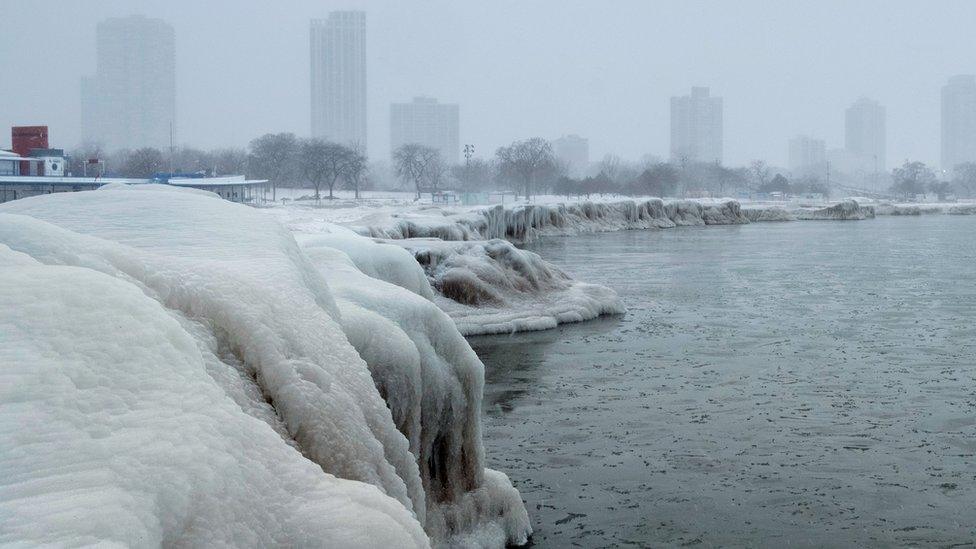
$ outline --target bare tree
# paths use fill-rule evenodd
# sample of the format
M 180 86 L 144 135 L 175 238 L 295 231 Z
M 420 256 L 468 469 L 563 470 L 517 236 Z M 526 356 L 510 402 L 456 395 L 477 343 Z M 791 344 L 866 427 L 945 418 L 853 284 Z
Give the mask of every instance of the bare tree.
M 902 193 L 906 199 L 910 199 L 915 195 L 923 193 L 936 179 L 934 172 L 922 162 L 918 161 L 910 161 L 906 160 L 902 167 L 897 168 L 893 170 L 894 183 L 890 189 L 894 192 Z
M 622 162 L 619 156 L 608 152 L 603 158 L 600 163 L 600 171 L 599 173 L 606 177 L 610 182 L 617 182 L 621 167 Z
M 120 168 L 122 175 L 135 178 L 148 178 L 159 172 L 163 169 L 164 161 L 162 153 L 158 149 L 152 148 L 141 148 L 126 154 L 124 162 Z
M 103 171 L 104 165 L 98 166 L 87 166 L 89 160 L 94 160 L 105 161 L 106 157 L 106 153 L 102 145 L 96 142 L 86 142 L 71 152 L 68 164 L 68 170 L 71 174 L 76 176 L 87 175 L 91 176 L 98 175 Z
M 443 187 L 443 185 L 449 173 L 448 166 L 442 159 L 438 151 L 435 151 L 436 154 L 428 158 L 425 169 L 425 179 L 428 188 L 432 191 L 436 191 Z
M 484 159 L 478 158 L 473 158 L 462 164 L 451 167 L 452 174 L 458 181 L 464 190 L 473 191 L 479 191 L 487 189 L 491 185 L 493 174 L 493 168 L 492 163 Z
M 498 160 L 500 172 L 516 183 L 516 195 L 520 189 L 527 199 L 531 197 L 536 179 L 545 172 L 553 172 L 555 164 L 551 146 L 548 141 L 541 138 L 532 138 L 522 141 L 517 141 L 507 147 L 500 147 L 496 153 Z
M 765 186 L 769 178 L 769 169 L 765 161 L 759 160 L 753 160 L 750 165 L 750 173 L 753 179 L 755 188 L 757 188 Z
M 169 171 L 177 173 L 209 173 L 212 167 L 212 156 L 207 152 L 202 150 L 184 146 L 170 150 L 167 154 L 166 164 Z
M 211 160 L 211 168 L 215 175 L 239 174 L 243 174 L 247 171 L 248 159 L 247 152 L 243 149 L 235 148 L 227 148 L 214 150 L 210 152 Z
M 360 198 L 360 191 L 368 171 L 368 162 L 366 157 L 360 150 L 354 149 L 350 149 L 347 161 L 346 168 L 343 173 L 343 180 L 346 184 L 346 188 L 354 190 L 356 200 Z
M 431 162 L 440 163 L 440 154 L 436 149 L 415 143 L 407 143 L 396 149 L 393 154 L 395 172 L 398 178 L 405 182 L 413 182 L 418 200 L 421 196 L 421 192 L 426 189 L 430 179 Z M 438 176 L 443 177 L 443 172 L 439 172 Z
M 956 165 L 953 169 L 953 183 L 962 196 L 972 197 L 976 192 L 976 163 L 969 162 Z
M 279 185 L 288 182 L 295 173 L 299 148 L 298 140 L 293 133 L 283 133 L 273 134 L 269 133 L 252 140 L 249 147 L 250 153 L 247 164 L 250 174 L 257 177 L 268 179 L 272 186 L 272 201 L 276 200 L 276 190 Z
M 679 181 L 680 175 L 678 169 L 673 165 L 669 163 L 657 163 L 644 170 L 637 179 L 637 184 L 640 191 L 649 195 L 661 197 L 674 196 Z
M 323 184 L 327 185 L 329 190 L 329 199 L 334 199 L 333 192 L 335 184 L 344 174 L 349 167 L 351 158 L 355 153 L 345 146 L 315 138 L 300 140 L 299 153 L 299 163 L 303 174 L 313 186 L 316 200 L 320 200 L 320 189 Z

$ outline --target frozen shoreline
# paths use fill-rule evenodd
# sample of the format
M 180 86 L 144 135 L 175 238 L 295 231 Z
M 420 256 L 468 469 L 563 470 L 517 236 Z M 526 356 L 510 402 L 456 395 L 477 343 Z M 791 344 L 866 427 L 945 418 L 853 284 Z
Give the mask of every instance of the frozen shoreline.
M 360 203 L 326 203 L 325 207 L 296 203 L 270 210 L 301 238 L 343 231 L 338 225 L 378 243 L 394 245 L 409 251 L 421 267 L 435 293 L 428 297 L 450 315 L 463 335 L 506 333 L 554 328 L 559 324 L 592 319 L 602 315 L 623 313 L 626 308 L 611 288 L 575 280 L 534 253 L 515 246 L 545 236 L 569 236 L 583 233 L 675 228 L 681 226 L 746 224 L 750 222 L 808 220 L 859 220 L 874 217 L 874 209 L 849 200 L 818 208 L 798 207 L 789 212 L 777 206 L 754 205 L 744 208 L 736 200 L 687 200 L 665 201 L 658 199 L 587 201 L 571 203 L 553 202 L 546 198 L 537 204 L 483 207 L 450 207 L 411 204 L 393 200 L 367 200 Z M 350 254 L 359 246 L 353 243 L 343 248 Z
M 0 205 L 0 319 L 4 341 L 0 354 L 5 386 L 0 395 L 0 432 L 9 444 L 1 459 L 7 482 L 0 481 L 0 514 L 11 517 L 0 540 L 27 544 L 101 543 L 166 545 L 305 546 L 328 540 L 339 546 L 500 546 L 525 543 L 532 530 L 521 497 L 503 473 L 485 468 L 481 432 L 482 364 L 448 316 L 421 294 L 427 279 L 406 250 L 379 244 L 356 259 L 370 266 L 361 271 L 350 255 L 314 239 L 301 242 L 265 212 L 224 201 L 211 194 L 156 186 L 40 196 Z M 360 248 L 370 240 L 355 236 Z

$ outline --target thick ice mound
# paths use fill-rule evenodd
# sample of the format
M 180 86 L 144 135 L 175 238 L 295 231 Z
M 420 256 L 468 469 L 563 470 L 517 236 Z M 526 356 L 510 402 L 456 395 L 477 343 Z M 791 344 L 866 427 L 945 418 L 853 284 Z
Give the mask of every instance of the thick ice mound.
M 453 318 L 461 334 L 470 335 L 548 329 L 562 323 L 583 321 L 602 315 L 624 313 L 624 306 L 614 291 L 602 286 L 578 282 L 534 253 L 519 249 L 507 241 L 499 239 L 469 242 L 454 242 L 431 239 L 409 239 L 389 242 L 397 244 L 410 251 L 424 270 L 437 293 L 435 303 Z
M 457 546 L 463 539 L 487 546 L 501 546 L 507 542 L 524 543 L 531 528 L 519 495 L 505 475 L 484 469 L 480 429 L 481 397 L 483 385 L 483 365 L 447 315 L 423 294 L 433 294 L 424 278 L 425 292 L 415 292 L 368 277 L 358 265 L 402 253 L 413 269 L 422 273 L 414 259 L 401 248 L 376 244 L 357 236 L 361 250 L 389 248 L 386 253 L 361 254 L 358 263 L 334 246 L 353 242 L 345 236 L 300 237 L 305 251 L 319 271 L 327 276 L 342 315 L 343 327 L 348 338 L 368 364 L 378 389 L 392 409 L 394 422 L 409 441 L 411 451 L 422 465 L 420 473 L 427 499 L 427 525 L 433 537 Z
M 738 224 L 750 222 L 740 211 L 739 203 L 733 200 L 711 203 L 686 200 L 666 203 L 658 198 L 609 202 L 585 202 L 550 205 L 520 205 L 512 207 L 497 206 L 480 210 L 462 211 L 432 207 L 399 213 L 389 218 L 369 219 L 356 229 L 362 234 L 386 239 L 435 238 L 451 241 L 505 239 L 515 243 L 526 242 L 540 236 L 551 236 L 633 229 L 670 228 L 677 225 Z
M 245 413 L 209 373 L 198 344 L 174 315 L 130 282 L 86 268 L 44 264 L 0 244 L 0 364 L 2 368 L 0 419 L 0 516 L 4 516 L 0 543 L 25 546 L 111 544 L 136 547 L 183 546 L 309 546 L 329 541 L 339 546 L 427 546 L 426 535 L 408 509 L 371 485 L 335 478 L 288 445 L 268 424 Z M 0 214 L 5 241 L 12 229 L 45 230 L 45 223 Z M 71 233 L 61 232 L 62 244 L 71 244 Z M 237 374 L 225 366 L 229 377 Z
M 350 307 L 346 296 L 336 302 L 319 262 L 313 265 L 291 236 L 270 215 L 197 193 L 141 188 L 52 195 L 0 205 L 0 242 L 47 265 L 73 265 L 114 278 L 113 284 L 138 289 L 176 324 L 199 358 L 196 369 L 212 383 L 228 408 L 274 437 L 280 452 L 290 452 L 298 463 L 348 492 L 368 510 L 351 509 L 346 521 L 343 500 L 324 494 L 320 507 L 302 502 L 290 520 L 292 508 L 279 503 L 273 521 L 280 531 L 296 526 L 295 538 L 280 537 L 289 545 L 303 545 L 302 534 L 315 535 L 331 527 L 338 535 L 319 537 L 341 545 L 388 544 L 393 536 L 425 545 L 421 523 L 439 544 L 466 536 L 493 544 L 524 541 L 529 529 L 519 497 L 502 475 L 482 470 L 478 409 L 482 382 L 480 363 L 454 363 L 446 358 L 440 369 L 378 361 L 367 365 L 344 334 L 362 335 L 339 312 Z M 200 487 L 192 502 L 206 502 L 209 489 L 236 481 L 226 468 L 260 467 L 265 441 L 227 421 L 214 422 L 240 435 L 230 440 L 219 428 L 203 431 L 236 450 L 217 467 L 200 466 L 202 480 L 181 482 L 183 488 Z M 152 492 L 167 490 L 164 484 L 148 483 L 148 496 L 161 502 L 146 523 L 160 522 L 163 537 L 187 535 L 191 544 L 207 544 L 209 539 L 194 537 L 194 513 L 182 514 L 178 502 Z M 197 415 L 211 415 L 179 400 L 160 403 L 161 414 L 173 419 L 159 439 L 183 438 L 181 428 Z M 105 509 L 64 505 L 78 517 L 64 532 L 92 523 L 94 539 L 111 535 L 110 527 L 95 520 Z M 136 449 L 109 436 L 92 447 L 127 462 L 144 460 Z M 231 505 L 210 505 L 212 513 L 262 512 L 254 500 L 266 496 L 258 489 L 248 498 L 227 497 Z M 423 443 L 429 417 L 433 439 L 427 458 L 416 458 L 417 425 L 400 432 L 406 418 L 415 421 L 419 386 L 421 407 L 419 439 Z M 90 296 L 83 285 L 53 300 L 77 297 L 98 313 L 103 290 Z M 100 331 L 128 337 L 133 327 L 122 315 L 105 310 L 106 318 L 118 318 Z M 157 427 L 139 413 L 125 425 L 144 432 L 147 440 L 157 438 Z M 38 459 L 29 439 L 17 453 L 16 467 L 27 467 Z M 101 387 L 119 363 L 105 362 L 102 374 L 86 377 L 86 386 Z M 168 380 L 170 360 L 145 359 L 158 378 Z M 104 395 L 110 406 L 141 401 L 114 393 L 111 384 Z M 60 481 L 43 480 L 52 502 L 64 499 Z M 413 391 L 383 399 L 376 387 L 414 387 Z M 266 545 L 260 538 L 251 543 L 245 528 L 231 545 Z M 103 505 L 122 505 L 130 497 L 122 490 Z M 124 338 L 114 353 L 123 362 L 131 347 Z M 75 406 L 69 397 L 39 406 L 57 408 Z M 416 331 L 445 329 L 443 322 L 418 325 Z M 363 275 L 360 291 L 382 283 Z M 369 307 L 361 304 L 362 315 L 382 321 Z M 62 353 L 47 353 L 53 365 L 62 363 Z M 439 351 L 444 358 L 463 355 L 456 349 Z M 322 471 L 373 485 L 336 480 Z M 189 518 L 162 524 L 168 513 Z M 388 336 L 405 348 L 410 337 Z M 177 372 L 181 383 L 194 385 L 197 381 Z M 79 421 L 98 423 L 82 409 Z M 317 484 L 306 479 L 296 483 L 311 490 Z M 77 470 L 86 476 L 93 466 L 78 465 Z M 290 462 L 277 456 L 272 461 L 286 468 Z M 26 469 L 25 479 L 38 475 Z
M 863 206 L 853 200 L 848 199 L 828 207 L 817 209 L 802 209 L 795 212 L 797 219 L 804 220 L 862 220 L 875 217 L 874 206 Z
M 616 293 L 606 287 L 578 282 L 534 253 L 521 250 L 505 240 L 477 241 L 443 241 L 438 239 L 372 240 L 359 236 L 345 228 L 334 226 L 318 226 L 318 234 L 297 234 L 296 238 L 311 256 L 322 246 L 345 252 L 357 271 L 406 289 L 436 304 L 456 322 L 458 330 L 465 335 L 548 329 L 561 323 L 582 321 L 604 314 L 622 313 L 624 308 Z M 336 283 L 330 277 L 330 283 L 337 294 Z

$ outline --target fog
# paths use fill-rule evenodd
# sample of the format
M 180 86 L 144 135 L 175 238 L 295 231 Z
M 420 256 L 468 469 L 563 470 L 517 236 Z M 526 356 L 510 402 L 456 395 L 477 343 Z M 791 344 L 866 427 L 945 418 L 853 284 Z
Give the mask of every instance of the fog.
M 52 146 L 71 148 L 80 141 L 79 79 L 95 70 L 95 24 L 108 17 L 141 14 L 170 22 L 176 33 L 178 143 L 197 147 L 240 146 L 268 131 L 309 134 L 309 20 L 343 8 L 367 11 L 368 153 L 375 158 L 389 155 L 389 104 L 423 94 L 460 105 L 461 139 L 485 154 L 518 138 L 576 133 L 590 139 L 591 159 L 612 152 L 631 159 L 648 153 L 667 158 L 669 143 L 669 96 L 687 94 L 692 85 L 707 86 L 724 100 L 725 164 L 742 164 L 759 157 L 784 165 L 789 137 L 803 133 L 826 139 L 828 148 L 844 146 L 844 109 L 861 95 L 876 99 L 887 108 L 888 167 L 909 158 L 939 163 L 939 90 L 951 75 L 976 72 L 971 35 L 976 8 L 973 2 L 845 1 L 791 2 L 526 2 L 372 1 L 368 2 L 118 1 L 69 2 L 2 0 L 3 30 L 0 34 L 0 128 L 23 124 L 49 124 Z M 9 131 L 0 131 L 0 147 L 10 147 Z

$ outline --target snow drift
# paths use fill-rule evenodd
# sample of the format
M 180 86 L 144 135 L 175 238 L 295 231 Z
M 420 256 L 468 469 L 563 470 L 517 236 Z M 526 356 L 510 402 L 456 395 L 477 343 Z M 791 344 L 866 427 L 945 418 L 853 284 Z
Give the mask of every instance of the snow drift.
M 0 423 L 13 444 L 2 456 L 6 477 L 29 481 L 1 485 L 0 503 L 24 517 L 12 539 L 59 542 L 76 539 L 113 541 L 123 527 L 103 519 L 125 506 L 143 526 L 140 539 L 195 545 L 301 545 L 326 540 L 337 545 L 427 545 L 423 527 L 434 543 L 523 543 L 530 531 L 522 502 L 504 475 L 484 470 L 480 436 L 481 366 L 460 335 L 441 320 L 423 298 L 407 302 L 401 289 L 397 312 L 385 311 L 389 288 L 372 277 L 346 272 L 344 281 L 360 275 L 357 291 L 335 296 L 326 281 L 342 262 L 351 269 L 352 261 L 327 251 L 311 262 L 290 234 L 263 212 L 196 193 L 145 187 L 43 196 L 0 205 L 0 241 L 19 258 L 4 269 L 16 290 L 0 293 L 6 322 L 15 324 L 15 357 L 44 356 L 51 374 L 31 379 L 30 360 L 9 364 L 18 383 L 6 384 L 3 403 L 22 401 L 27 387 L 42 392 L 56 372 L 78 369 L 80 382 L 56 387 L 63 393 L 30 401 L 33 408 L 5 405 Z M 59 291 L 36 300 L 67 320 L 85 314 L 101 320 L 75 328 L 57 323 L 48 325 L 19 313 L 21 289 L 44 269 L 58 271 Z M 438 344 L 417 361 L 391 362 L 386 344 L 369 345 L 366 335 L 387 336 L 397 349 L 420 348 L 424 337 Z M 78 451 L 37 455 L 61 434 L 69 439 L 90 423 L 99 436 L 84 435 Z M 76 418 L 74 424 L 55 422 L 38 431 L 19 428 L 29 415 Z M 144 453 L 132 440 L 159 441 L 167 451 Z M 100 473 L 103 457 L 119 461 L 117 475 Z M 89 388 L 96 391 L 103 406 L 79 404 Z M 362 326 L 392 328 L 408 317 L 413 330 L 364 330 Z M 81 489 L 91 498 L 76 500 L 74 476 L 85 479 Z M 57 342 L 89 341 L 90 352 Z M 119 375 L 119 371 L 138 366 L 139 375 Z M 129 506 L 142 497 L 156 506 Z M 68 478 L 51 477 L 58 471 L 77 471 Z M 24 498 L 51 503 L 26 507 Z M 362 347 L 366 362 L 349 339 Z

